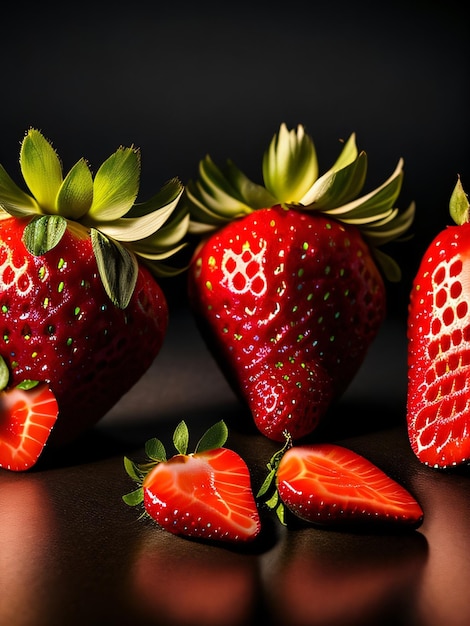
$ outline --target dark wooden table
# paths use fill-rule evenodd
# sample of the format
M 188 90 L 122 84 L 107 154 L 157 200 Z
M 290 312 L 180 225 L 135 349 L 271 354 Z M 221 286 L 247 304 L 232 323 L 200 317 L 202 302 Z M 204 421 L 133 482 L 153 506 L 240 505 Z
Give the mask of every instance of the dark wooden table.
M 156 435 L 171 447 L 171 434 L 177 422 L 185 418 L 196 442 L 206 427 L 223 418 L 230 427 L 228 445 L 242 454 L 251 469 L 255 489 L 261 484 L 266 463 L 277 446 L 246 426 L 246 415 L 210 357 L 188 313 L 175 311 L 165 345 L 149 372 L 96 427 L 68 449 L 47 452 L 39 464 L 29 473 L 11 473 L 0 469 L 0 626 L 248 626 L 262 623 L 283 626 L 466 626 L 470 623 L 470 473 L 466 470 L 440 472 L 422 466 L 412 453 L 407 440 L 405 422 L 406 380 L 406 344 L 403 325 L 387 321 L 356 380 L 313 438 L 341 442 L 368 457 L 417 496 L 426 514 L 419 530 L 396 533 L 380 531 L 342 532 L 303 526 L 286 530 L 263 510 L 263 532 L 251 546 L 210 545 L 174 536 L 138 518 L 138 512 L 122 503 L 121 496 L 134 486 L 123 469 L 123 456 L 142 457 L 145 440 Z

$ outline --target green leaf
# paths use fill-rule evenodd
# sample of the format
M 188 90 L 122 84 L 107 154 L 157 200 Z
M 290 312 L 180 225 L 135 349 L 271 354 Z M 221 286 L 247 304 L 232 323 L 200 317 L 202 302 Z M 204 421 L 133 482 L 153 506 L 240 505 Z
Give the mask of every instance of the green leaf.
M 318 175 L 318 163 L 315 149 L 312 139 L 306 134 L 303 125 L 298 125 L 296 130 L 289 130 L 283 122 L 279 131 L 273 138 L 263 158 L 263 177 L 266 188 L 276 199 L 278 203 L 299 203 L 304 195 L 311 187 Z
M 134 480 L 139 483 L 140 483 L 142 479 L 142 475 L 137 466 L 134 462 L 127 457 L 124 457 L 124 467 L 128 475 Z
M 140 152 L 133 148 L 125 148 L 121 147 L 102 164 L 95 176 L 93 188 L 93 201 L 89 211 L 90 217 L 96 221 L 113 221 L 125 215 L 133 205 L 138 193 L 140 176 Z
M 41 213 L 40 209 L 36 201 L 33 197 L 21 190 L 11 178 L 1 164 L 0 167 L 0 206 L 8 213 L 13 216 L 19 217 L 33 213 Z
M 459 176 L 457 182 L 452 192 L 449 204 L 450 214 L 452 219 L 457 225 L 461 225 L 470 221 L 470 206 L 467 195 L 465 192 L 461 183 L 460 177 Z
M 224 421 L 221 420 L 209 428 L 200 439 L 195 449 L 195 452 L 202 452 L 216 449 L 222 447 L 226 443 L 228 436 L 228 429 Z
M 272 495 L 265 503 L 270 509 L 274 509 L 278 506 L 279 502 L 279 494 L 277 488 Z
M 26 227 L 23 234 L 23 239 L 25 246 L 30 253 L 35 256 L 40 256 L 46 253 L 55 247 L 61 240 L 67 228 L 67 223 L 66 219 L 58 215 L 45 215 L 33 219 Z
M 185 422 L 181 421 L 177 426 L 174 432 L 173 437 L 173 442 L 176 449 L 179 453 L 184 455 L 187 454 L 189 442 L 189 433 L 188 428 Z
M 256 496 L 257 498 L 261 498 L 263 496 L 269 491 L 273 484 L 276 474 L 276 469 L 274 468 L 269 471 L 269 472 L 265 478 Z
M 23 177 L 31 192 L 43 210 L 43 212 L 50 213 L 56 213 L 56 197 L 59 189 L 62 183 L 62 166 L 58 156 L 49 141 L 47 141 L 39 131 L 35 129 L 30 129 L 27 134 L 22 143 L 20 151 L 20 165 Z
M 6 363 L 3 357 L 0 354 L 0 391 L 4 390 L 8 384 L 10 375 L 7 364 Z
M 92 227 L 91 232 L 92 244 L 100 276 L 105 289 L 112 302 L 119 308 L 125 309 L 129 303 L 133 293 L 137 279 L 138 273 L 138 264 L 135 255 L 117 242 L 112 240 L 105 236 L 96 229 Z
M 149 459 L 158 462 L 164 462 L 167 460 L 165 448 L 163 444 L 160 440 L 156 438 L 152 438 L 145 443 L 145 452 Z
M 281 500 L 279 504 L 276 509 L 276 514 L 279 520 L 282 525 L 286 526 L 285 511 L 285 507 Z
M 122 496 L 123 502 L 130 506 L 136 506 L 142 503 L 144 498 L 143 491 L 142 487 L 140 487 L 135 490 L 129 493 Z
M 73 220 L 79 220 L 82 216 L 86 214 L 90 207 L 93 199 L 93 181 L 91 172 L 85 159 L 80 159 L 69 172 L 63 182 L 59 190 L 57 198 L 57 210 L 60 215 Z

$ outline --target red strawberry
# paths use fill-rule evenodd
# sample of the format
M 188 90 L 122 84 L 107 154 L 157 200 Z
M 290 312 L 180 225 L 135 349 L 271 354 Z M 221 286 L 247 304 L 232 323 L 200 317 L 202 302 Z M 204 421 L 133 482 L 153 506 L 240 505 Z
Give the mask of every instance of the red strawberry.
M 25 379 L 47 382 L 57 399 L 60 413 L 50 439 L 58 443 L 71 440 L 102 417 L 140 378 L 158 354 L 167 329 L 168 311 L 166 299 L 154 276 L 167 270 L 156 262 L 178 250 L 177 244 L 187 229 L 187 217 L 175 209 L 183 187 L 175 178 L 147 203 L 134 204 L 139 185 L 140 159 L 138 150 L 121 148 L 104 162 L 94 178 L 84 160 L 79 161 L 63 179 L 61 163 L 50 144 L 38 131 L 30 130 L 22 143 L 20 161 L 23 176 L 33 195 L 23 193 L 0 166 L 0 353 L 10 371 L 10 385 L 14 386 Z
M 401 235 L 413 220 L 414 205 L 402 214 L 392 207 L 400 190 L 403 172 L 401 160 L 393 175 L 379 188 L 360 198 L 356 197 L 365 180 L 366 156 L 356 150 L 354 135 L 346 143 L 335 165 L 318 180 L 314 144 L 299 125 L 296 133 L 282 125 L 278 137 L 274 137 L 263 163 L 264 187 L 252 183 L 229 161 L 225 171 L 219 170 L 208 157 L 201 162 L 199 180 L 188 185 L 187 196 L 192 217 L 190 229 L 204 237 L 192 260 L 189 272 L 189 299 L 208 344 L 234 389 L 248 404 L 258 429 L 269 438 L 282 441 L 286 429 L 295 440 L 312 432 L 332 402 L 342 394 L 356 374 L 386 314 L 386 296 L 384 283 L 376 262 L 378 258 L 391 279 L 399 279 L 398 267 L 375 246 Z
M 42 451 L 57 418 L 58 410 L 57 402 L 53 394 L 46 384 L 42 383 L 26 389 L 19 387 L 12 388 L 7 391 L 0 391 L 0 467 L 11 470 L 18 471 L 26 470 L 35 465 Z
M 284 505 L 297 517 L 309 522 L 322 525 L 386 523 L 416 527 L 422 522 L 423 512 L 419 504 L 409 492 L 366 458 L 340 445 L 325 443 L 290 447 L 289 438 L 285 448 L 273 457 L 268 465 L 270 472 L 257 497 L 265 496 L 275 482 L 276 491 L 270 495 L 268 506 L 276 510 L 280 520 L 285 524 Z
M 470 462 L 470 241 L 469 202 L 459 179 L 452 195 L 450 205 L 451 215 L 456 224 L 445 229 L 435 237 L 424 254 L 414 280 L 410 297 L 408 321 L 408 382 L 407 415 L 408 431 L 412 449 L 424 464 L 440 469 Z
M 143 504 L 146 513 L 157 522 L 160 527 L 174 534 L 201 539 L 234 542 L 252 541 L 260 532 L 260 520 L 255 500 L 252 492 L 249 471 L 243 459 L 232 450 L 222 447 L 227 437 L 227 429 L 223 421 L 208 430 L 198 443 L 194 453 L 187 453 L 189 437 L 186 424 L 182 422 L 177 426 L 173 439 L 177 453 L 168 460 L 161 440 L 155 439 L 148 441 L 145 448 L 150 462 L 138 465 L 124 458 L 126 471 L 139 485 L 138 489 L 123 497 L 124 501 L 131 506 Z

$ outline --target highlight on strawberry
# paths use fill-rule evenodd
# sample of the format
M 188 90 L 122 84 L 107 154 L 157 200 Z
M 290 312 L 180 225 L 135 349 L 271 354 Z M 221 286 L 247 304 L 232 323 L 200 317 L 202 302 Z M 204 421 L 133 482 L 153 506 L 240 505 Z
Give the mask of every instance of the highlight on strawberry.
M 293 446 L 291 438 L 287 433 L 284 447 L 273 455 L 267 466 L 269 471 L 257 495 L 258 500 L 264 502 L 269 509 L 275 511 L 280 522 L 287 526 L 287 511 L 303 521 L 324 527 L 379 525 L 417 528 L 423 521 L 423 511 L 416 499 L 403 487 L 370 461 L 349 448 L 334 443 L 321 443 Z
M 410 296 L 407 331 L 408 339 L 408 372 L 407 417 L 408 433 L 411 446 L 418 459 L 424 464 L 437 469 L 459 466 L 470 462 L 470 222 L 470 205 L 459 176 L 450 198 L 449 209 L 454 225 L 449 225 L 433 239 L 423 256 L 414 279 Z
M 170 180 L 147 202 L 137 202 L 140 179 L 140 151 L 133 147 L 121 147 L 103 162 L 94 176 L 86 160 L 82 158 L 64 176 L 61 162 L 51 143 L 38 130 L 30 128 L 22 141 L 20 152 L 20 169 L 30 193 L 23 191 L 0 165 L 0 354 L 8 371 L 7 393 L 25 380 L 47 384 L 57 401 L 60 412 L 48 440 L 58 445 L 72 440 L 100 419 L 144 374 L 160 350 L 168 324 L 168 305 L 157 278 L 180 272 L 168 262 L 185 244 L 189 216 L 178 204 L 184 187 L 177 178 Z M 28 447 L 28 412 L 24 411 L 21 425 L 4 412 L 0 424 L 0 441 L 10 440 L 12 427 L 24 440 L 17 445 Z M 0 446 L 0 467 L 13 467 L 4 448 Z
M 197 444 L 193 453 L 188 453 L 189 433 L 186 423 L 182 420 L 174 430 L 173 441 L 177 454 L 168 458 L 163 443 L 155 438 L 146 442 L 145 449 L 148 460 L 143 463 L 136 463 L 124 456 L 124 467 L 129 476 L 139 485 L 137 489 L 123 496 L 124 502 L 130 506 L 144 505 L 143 515 L 153 519 L 161 528 L 174 534 L 203 540 L 227 542 L 249 542 L 259 534 L 261 526 L 257 506 L 251 487 L 251 478 L 245 461 L 234 451 L 224 446 L 228 436 L 228 429 L 223 421 L 218 422 L 206 431 Z
M 414 218 L 414 202 L 403 212 L 394 206 L 402 187 L 403 159 L 399 161 L 391 176 L 380 186 L 360 196 L 367 174 L 367 155 L 357 149 L 354 133 L 344 144 L 336 161 L 330 169 L 320 176 L 314 142 L 301 125 L 291 131 L 283 123 L 268 147 L 262 162 L 263 185 L 254 183 L 230 160 L 220 169 L 208 155 L 200 162 L 198 179 L 188 182 L 185 193 L 191 218 L 189 231 L 200 239 L 187 274 L 189 302 L 207 344 L 232 387 L 249 408 L 259 431 L 271 439 L 283 442 L 285 429 L 296 440 L 311 434 L 334 401 L 342 395 L 356 374 L 386 315 L 386 289 L 383 276 L 392 281 L 401 280 L 399 265 L 381 248 L 385 243 L 403 239 Z

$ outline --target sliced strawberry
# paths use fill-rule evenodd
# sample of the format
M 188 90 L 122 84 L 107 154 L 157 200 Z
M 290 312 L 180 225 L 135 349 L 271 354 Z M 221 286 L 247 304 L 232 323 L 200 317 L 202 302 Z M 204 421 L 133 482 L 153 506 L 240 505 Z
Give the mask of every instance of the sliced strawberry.
M 282 522 L 283 504 L 298 517 L 306 521 L 321 525 L 384 522 L 415 527 L 422 522 L 423 512 L 419 504 L 409 492 L 366 458 L 347 448 L 334 444 L 324 443 L 291 447 L 279 455 L 270 466 L 271 472 L 266 483 L 258 495 L 264 495 L 275 474 L 277 491 L 268 503 L 271 508 L 277 508 Z
M 126 471 L 142 486 L 123 498 L 128 505 L 143 504 L 146 512 L 163 528 L 174 534 L 202 539 L 238 542 L 254 540 L 260 530 L 260 520 L 255 500 L 252 492 L 249 471 L 245 462 L 237 453 L 220 445 L 226 438 L 226 425 L 222 422 L 217 423 L 200 441 L 194 453 L 186 454 L 188 440 L 186 424 L 182 421 L 175 432 L 174 441 L 179 453 L 167 460 L 163 446 L 159 440 L 147 441 L 146 450 L 151 462 L 139 466 L 125 458 Z
M 55 396 L 44 382 L 30 389 L 13 388 L 0 392 L 0 467 L 15 471 L 27 470 L 35 464 L 42 452 L 57 418 L 58 412 L 58 406 Z

